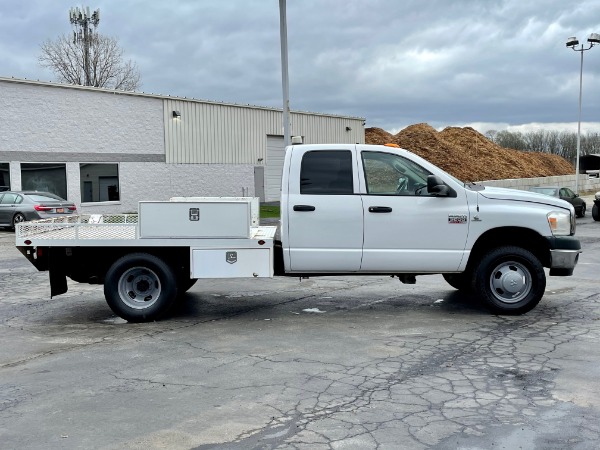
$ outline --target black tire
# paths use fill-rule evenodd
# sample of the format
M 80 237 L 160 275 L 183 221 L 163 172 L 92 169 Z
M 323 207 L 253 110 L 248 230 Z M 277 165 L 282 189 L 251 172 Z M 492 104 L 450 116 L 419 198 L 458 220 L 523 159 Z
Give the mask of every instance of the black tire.
M 586 205 L 584 204 L 583 203 L 579 211 L 579 214 L 577 214 L 577 218 L 578 217 L 582 218 L 585 217 L 586 209 Z
M 546 283 L 546 279 L 543 267 L 538 258 L 529 251 L 519 247 L 507 246 L 492 250 L 482 258 L 473 278 L 473 291 L 477 293 L 491 310 L 497 314 L 515 315 L 526 313 L 535 307 L 544 295 Z
M 463 292 L 467 292 L 471 291 L 472 287 L 472 275 L 466 271 L 462 273 L 443 274 L 444 278 L 449 285 L 458 290 Z
M 592 209 L 592 217 L 594 220 L 595 221 L 600 221 L 600 212 L 599 208 L 597 204 L 594 204 L 593 208 Z
M 129 322 L 145 322 L 155 320 L 166 313 L 172 305 L 178 293 L 177 280 L 171 268 L 159 258 L 145 253 L 137 253 L 124 256 L 115 262 L 107 272 L 104 283 L 104 292 L 107 303 L 113 312 Z
M 13 231 L 15 229 L 17 224 L 22 222 L 26 221 L 26 220 L 25 216 L 21 213 L 18 213 L 14 215 L 12 222 L 12 227 Z

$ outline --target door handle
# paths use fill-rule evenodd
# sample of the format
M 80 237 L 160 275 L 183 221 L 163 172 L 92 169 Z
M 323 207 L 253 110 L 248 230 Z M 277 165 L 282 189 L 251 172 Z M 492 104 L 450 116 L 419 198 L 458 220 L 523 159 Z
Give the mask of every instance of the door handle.
M 294 205 L 293 208 L 294 211 L 315 211 L 315 206 L 309 205 Z
M 392 212 L 392 208 L 391 207 L 377 206 L 372 206 L 368 208 L 368 211 L 372 213 L 390 213 Z

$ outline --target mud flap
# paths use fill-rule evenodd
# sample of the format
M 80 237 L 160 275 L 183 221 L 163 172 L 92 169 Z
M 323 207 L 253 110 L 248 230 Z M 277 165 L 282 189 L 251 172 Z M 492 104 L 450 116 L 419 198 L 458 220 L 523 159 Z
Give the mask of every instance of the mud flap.
M 64 249 L 49 249 L 49 275 L 51 291 L 51 298 L 62 294 L 67 293 L 68 289 L 65 268 L 65 259 Z

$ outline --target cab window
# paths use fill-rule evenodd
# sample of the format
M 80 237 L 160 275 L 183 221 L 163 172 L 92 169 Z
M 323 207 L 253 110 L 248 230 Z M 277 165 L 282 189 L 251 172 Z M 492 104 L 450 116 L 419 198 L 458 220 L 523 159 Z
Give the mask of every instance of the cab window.
M 362 157 L 367 193 L 373 195 L 395 195 L 404 196 L 427 195 L 427 177 L 432 173 L 415 163 L 398 155 L 387 153 L 364 151 Z
M 353 194 L 354 190 L 353 183 L 352 160 L 352 152 L 344 150 L 335 150 L 331 151 L 313 151 L 305 153 L 302 159 L 300 175 L 300 193 L 314 195 L 348 195 Z

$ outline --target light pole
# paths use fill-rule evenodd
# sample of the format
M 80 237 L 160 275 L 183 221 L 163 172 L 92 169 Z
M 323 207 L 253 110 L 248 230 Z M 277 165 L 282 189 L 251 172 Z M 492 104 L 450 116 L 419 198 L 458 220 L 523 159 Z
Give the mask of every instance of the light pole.
M 583 44 L 579 45 L 579 42 L 576 37 L 571 37 L 567 39 L 566 46 L 572 50 L 580 52 L 580 68 L 579 91 L 579 112 L 578 125 L 577 138 L 576 161 L 576 167 L 575 171 L 576 177 L 575 193 L 579 193 L 578 189 L 579 183 L 579 164 L 580 152 L 581 130 L 582 93 L 582 84 L 583 62 L 583 52 L 591 49 L 591 48 L 600 43 L 600 34 L 592 32 L 587 40 L 589 45 L 586 49 Z
M 78 28 L 78 30 L 74 32 L 73 43 L 82 43 L 84 52 L 84 73 L 85 77 L 84 84 L 86 86 L 92 86 L 89 59 L 89 50 L 91 42 L 93 38 L 93 31 L 88 28 L 92 25 L 95 29 L 99 22 L 99 8 L 90 14 L 90 7 L 76 7 L 69 10 L 69 18 L 70 22 L 73 26 Z
M 282 75 L 283 107 L 283 119 L 284 141 L 284 146 L 288 146 L 291 142 L 290 131 L 290 119 L 289 96 L 288 60 L 287 37 L 286 1 L 287 0 L 279 0 L 280 22 L 280 33 L 281 53 Z

